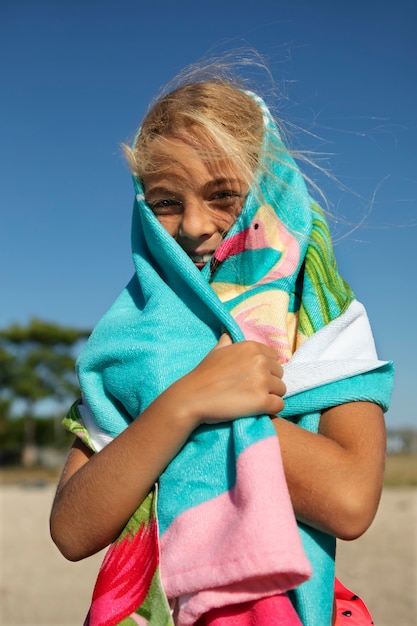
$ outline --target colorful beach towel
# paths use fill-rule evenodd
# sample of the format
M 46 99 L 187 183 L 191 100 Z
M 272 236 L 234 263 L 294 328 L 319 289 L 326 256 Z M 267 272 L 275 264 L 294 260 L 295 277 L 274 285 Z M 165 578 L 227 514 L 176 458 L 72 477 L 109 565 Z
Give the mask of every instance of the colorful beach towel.
M 83 398 L 72 410 L 65 423 L 98 452 L 132 422 L 148 405 L 172 383 L 198 365 L 226 331 L 234 342 L 252 338 L 274 347 L 285 367 L 286 405 L 282 415 L 315 432 L 322 409 L 353 400 L 370 400 L 387 407 L 391 390 L 392 366 L 378 360 L 365 312 L 338 273 L 324 216 L 309 196 L 302 176 L 282 141 L 264 102 L 252 94 L 263 111 L 265 130 L 265 161 L 260 165 L 257 183 L 248 195 L 241 214 L 210 262 L 201 272 L 162 227 L 146 203 L 140 181 L 134 180 L 136 194 L 132 224 L 133 278 L 93 332 L 76 365 Z M 158 480 L 158 489 L 151 493 L 109 550 L 99 575 L 87 623 L 91 626 L 121 624 L 190 625 L 218 607 L 240 606 L 289 592 L 304 626 L 330 623 L 332 606 L 334 539 L 308 527 L 297 527 L 284 478 L 278 439 L 269 416 L 254 416 L 231 423 L 198 427 Z

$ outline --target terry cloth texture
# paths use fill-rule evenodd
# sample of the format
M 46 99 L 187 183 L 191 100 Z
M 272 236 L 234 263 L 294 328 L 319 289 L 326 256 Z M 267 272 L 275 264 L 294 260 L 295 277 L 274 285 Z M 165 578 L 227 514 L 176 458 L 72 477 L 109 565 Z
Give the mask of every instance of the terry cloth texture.
M 226 330 L 235 342 L 251 338 L 275 347 L 284 365 L 287 394 L 283 416 L 316 433 L 322 409 L 349 401 L 368 400 L 387 408 L 392 386 L 392 364 L 378 360 L 365 311 L 337 271 L 326 221 L 320 209 L 312 202 L 299 169 L 288 152 L 263 100 L 252 94 L 263 111 L 265 130 L 265 160 L 260 165 L 257 182 L 249 193 L 241 213 L 211 261 L 201 272 L 160 224 L 145 201 L 140 181 L 134 180 L 136 194 L 132 224 L 133 278 L 94 330 L 76 365 L 83 398 L 65 422 L 98 451 L 126 428 L 166 388 L 199 364 Z M 172 624 L 166 598 L 175 603 L 175 624 L 187 626 L 213 609 L 250 602 L 289 592 L 303 626 L 330 625 L 332 612 L 335 538 L 295 522 L 285 482 L 278 439 L 269 416 L 254 416 L 229 423 L 199 426 L 159 479 L 157 504 L 152 492 L 111 548 L 100 572 L 87 624 L 91 625 L 129 623 Z

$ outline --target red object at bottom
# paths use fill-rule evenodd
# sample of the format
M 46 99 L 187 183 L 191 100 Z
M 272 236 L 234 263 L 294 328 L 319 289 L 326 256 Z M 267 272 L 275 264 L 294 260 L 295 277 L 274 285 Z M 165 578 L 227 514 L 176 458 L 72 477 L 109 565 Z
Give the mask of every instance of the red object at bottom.
M 303 626 L 292 604 L 287 595 L 282 594 L 234 605 L 213 609 L 204 615 L 196 622 L 195 626 Z
M 287 595 L 283 594 L 244 603 L 213 609 L 204 615 L 196 622 L 195 626 L 303 626 L 292 604 Z M 370 613 L 362 599 L 347 588 L 337 579 L 335 579 L 335 620 L 332 626 L 372 626 L 374 622 Z

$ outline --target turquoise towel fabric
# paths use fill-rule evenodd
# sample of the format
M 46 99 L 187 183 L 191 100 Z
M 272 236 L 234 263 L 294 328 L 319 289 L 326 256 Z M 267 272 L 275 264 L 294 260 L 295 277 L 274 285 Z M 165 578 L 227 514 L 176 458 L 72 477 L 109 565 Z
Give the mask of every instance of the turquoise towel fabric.
M 95 328 L 77 363 L 77 372 L 88 417 L 85 421 L 97 450 L 117 435 L 172 383 L 195 367 L 214 346 L 223 331 L 229 332 L 233 340 L 255 339 L 273 346 L 290 373 L 294 353 L 303 355 L 302 367 L 311 372 L 316 368 L 317 343 L 325 356 L 337 354 L 337 345 L 357 343 L 359 349 L 352 359 L 323 357 L 323 367 L 310 386 L 295 382 L 289 389 L 283 416 L 312 431 L 317 430 L 320 411 L 329 406 L 356 400 L 370 400 L 388 407 L 392 384 L 392 364 L 378 361 L 364 312 L 356 302 L 352 291 L 339 275 L 333 255 L 327 224 L 321 211 L 311 200 L 300 172 L 281 140 L 277 129 L 263 101 L 253 94 L 264 114 L 266 154 L 271 155 L 259 170 L 258 180 L 261 196 L 255 188 L 250 191 L 241 214 L 217 251 L 213 263 L 198 271 L 187 255 L 161 226 L 146 203 L 140 181 L 134 180 L 136 196 L 132 224 L 132 248 L 135 274 L 114 304 Z M 276 435 L 269 417 L 256 416 L 225 425 L 199 428 L 160 478 L 158 512 L 161 535 L 188 508 L 210 500 L 231 489 L 236 481 L 236 460 L 240 453 L 258 441 Z M 313 578 L 294 591 L 294 602 L 305 626 L 330 625 L 334 569 L 334 538 L 300 525 L 301 538 L 313 569 Z M 190 467 L 200 467 L 202 458 L 219 471 L 206 473 L 198 488 L 188 480 Z M 358 319 L 361 331 L 355 337 L 351 330 Z M 186 498 L 171 496 L 178 492 L 187 494 Z M 338 320 L 348 320 L 339 329 Z

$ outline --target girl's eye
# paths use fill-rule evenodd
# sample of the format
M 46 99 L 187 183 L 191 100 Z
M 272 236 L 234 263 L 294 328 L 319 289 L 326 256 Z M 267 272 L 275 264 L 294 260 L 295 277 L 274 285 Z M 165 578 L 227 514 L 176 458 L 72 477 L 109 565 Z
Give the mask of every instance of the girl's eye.
M 241 207 L 244 201 L 245 195 L 240 193 L 228 190 L 216 192 L 211 198 L 210 202 L 215 205 L 219 206 L 221 208 L 226 210 L 230 208 Z
M 241 195 L 237 193 L 232 191 L 220 191 L 213 194 L 213 199 L 222 199 L 236 197 Z
M 179 214 L 182 210 L 182 202 L 174 198 L 166 198 L 149 202 L 148 203 L 151 209 L 155 215 L 174 215 Z

